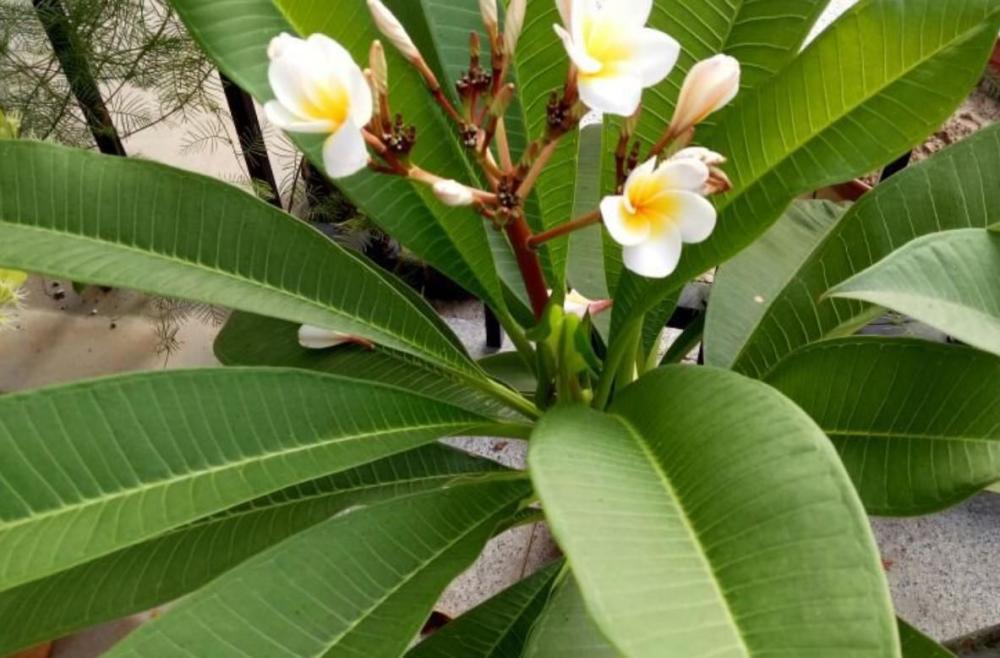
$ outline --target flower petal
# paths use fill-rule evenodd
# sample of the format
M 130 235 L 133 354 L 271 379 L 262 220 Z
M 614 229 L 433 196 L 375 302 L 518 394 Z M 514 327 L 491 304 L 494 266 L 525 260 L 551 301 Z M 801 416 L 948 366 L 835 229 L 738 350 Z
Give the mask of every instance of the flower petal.
M 372 93 L 361 69 L 342 45 L 323 34 L 314 34 L 308 38 L 308 44 L 322 64 L 320 70 L 313 70 L 313 74 L 321 78 L 329 76 L 338 79 L 347 87 L 350 99 L 350 116 L 356 126 L 364 126 L 370 122 L 373 112 Z
M 331 133 L 335 128 L 330 121 L 314 120 L 298 116 L 282 105 L 279 101 L 274 100 L 266 103 L 264 107 L 265 115 L 269 123 L 282 130 L 288 132 L 311 133 Z
M 710 174 L 708 167 L 703 162 L 689 158 L 687 159 L 672 159 L 665 162 L 657 169 L 656 175 L 661 178 L 663 187 L 667 189 L 682 190 L 693 192 L 700 192 L 707 182 Z
M 600 206 L 603 221 L 613 239 L 625 247 L 640 244 L 648 238 L 650 231 L 649 223 L 632 221 L 624 202 L 624 198 L 620 196 L 610 196 L 603 199 Z
M 579 90 L 581 99 L 590 109 L 609 114 L 624 116 L 632 116 L 640 105 L 643 87 L 641 79 L 633 75 L 609 76 L 593 76 L 581 75 L 579 81 Z
M 633 186 L 647 180 L 655 172 L 658 159 L 654 156 L 635 168 L 629 175 L 624 186 L 623 204 L 628 212 L 635 212 L 635 209 L 631 202 Z
M 565 48 L 571 60 L 582 73 L 589 74 L 598 72 L 601 68 L 601 63 L 589 56 L 585 51 L 567 30 L 560 25 L 554 24 L 553 28 L 556 33 L 563 42 Z
M 679 231 L 675 229 L 665 232 L 656 238 L 644 242 L 638 245 L 623 248 L 623 259 L 625 267 L 629 270 L 643 277 L 661 279 L 666 277 L 674 272 L 680 260 L 682 248 L 682 239 Z
M 670 74 L 677 62 L 680 52 L 680 44 L 667 34 L 660 31 L 647 28 L 642 28 L 636 36 L 635 53 L 631 63 L 635 71 L 641 79 L 644 87 L 649 87 L 659 84 Z
M 298 56 L 303 50 L 304 44 L 297 44 L 291 43 L 283 46 L 283 56 L 270 63 L 268 74 L 270 87 L 276 98 L 281 104 L 292 113 L 299 116 L 306 116 L 309 103 L 307 92 L 309 81 L 305 75 L 299 63 L 302 59 Z
M 684 242 L 690 244 L 695 244 L 705 241 L 714 231 L 717 221 L 717 211 L 712 203 L 700 195 L 692 192 L 675 192 L 677 217 L 675 221 Z
M 323 154 L 324 166 L 328 175 L 333 178 L 344 178 L 359 172 L 366 167 L 369 161 L 369 155 L 360 129 L 348 123 L 343 126 L 326 140 L 323 147 Z

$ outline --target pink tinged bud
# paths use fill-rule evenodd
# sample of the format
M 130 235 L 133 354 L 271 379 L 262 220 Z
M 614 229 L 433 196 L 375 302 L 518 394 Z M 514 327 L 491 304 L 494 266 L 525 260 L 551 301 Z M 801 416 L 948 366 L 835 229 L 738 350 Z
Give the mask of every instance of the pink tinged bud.
M 504 52 L 508 57 L 512 57 L 516 50 L 517 44 L 522 32 L 525 19 L 526 9 L 526 0 L 511 0 L 507 10 L 504 28 Z
M 573 0 L 555 0 L 561 19 L 563 25 L 570 29 L 571 25 L 572 9 Z
M 685 79 L 671 126 L 671 132 L 675 135 L 680 135 L 704 121 L 708 116 L 724 107 L 732 101 L 739 91 L 741 70 L 738 60 L 730 56 L 721 54 L 695 64 Z
M 434 193 L 441 202 L 448 206 L 455 207 L 459 207 L 472 205 L 475 201 L 475 197 L 472 190 L 466 186 L 453 180 L 442 180 L 434 183 L 433 188 Z
M 588 299 L 575 290 L 571 290 L 566 296 L 563 307 L 565 312 L 584 319 L 588 314 L 593 317 L 610 309 L 613 304 L 613 300 L 592 300 Z
M 403 26 L 387 7 L 379 0 L 366 0 L 376 27 L 404 57 L 413 62 L 422 61 L 421 55 Z

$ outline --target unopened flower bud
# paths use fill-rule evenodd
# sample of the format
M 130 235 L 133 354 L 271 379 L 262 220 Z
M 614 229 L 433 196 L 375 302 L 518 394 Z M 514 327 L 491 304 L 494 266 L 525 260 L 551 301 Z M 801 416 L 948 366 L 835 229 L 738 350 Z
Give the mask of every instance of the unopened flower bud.
M 575 290 L 571 290 L 565 297 L 563 308 L 566 313 L 571 314 L 583 319 L 589 314 L 592 317 L 606 311 L 611 308 L 613 304 L 613 300 L 590 300 Z
M 371 46 L 369 56 L 369 64 L 376 94 L 386 94 L 388 90 L 388 67 L 383 46 L 380 41 L 374 40 Z
M 730 56 L 721 54 L 695 64 L 685 79 L 670 128 L 671 135 L 681 135 L 702 122 L 711 114 L 722 108 L 732 101 L 739 91 L 741 70 L 739 61 Z
M 479 0 L 479 5 L 484 24 L 491 33 L 496 30 L 498 23 L 498 12 L 496 0 Z
M 526 9 L 526 0 L 511 0 L 507 10 L 504 28 L 504 51 L 507 57 L 513 57 L 520 37 L 522 32 L 525 19 Z
M 493 116 L 500 117 L 505 116 L 507 110 L 514 98 L 516 89 L 514 83 L 508 83 L 501 88 L 492 101 L 490 108 L 490 112 Z
M 443 203 L 448 206 L 455 207 L 459 207 L 472 205 L 475 201 L 475 197 L 472 190 L 466 186 L 453 180 L 440 180 L 434 184 L 432 189 L 437 198 Z
M 373 343 L 361 337 L 309 325 L 300 326 L 298 337 L 300 346 L 307 349 L 322 350 L 349 344 L 359 345 L 370 349 L 374 347 Z
M 571 26 L 571 12 L 573 0 L 556 0 L 556 4 L 562 21 L 562 24 L 568 28 Z
M 412 62 L 422 61 L 422 56 L 403 26 L 387 7 L 379 0 L 367 0 L 367 4 L 377 28 L 406 58 Z
M 704 147 L 688 147 L 678 152 L 669 159 L 673 161 L 688 159 L 699 161 L 707 166 L 709 170 L 709 177 L 702 192 L 705 196 L 709 196 L 727 192 L 732 189 L 732 183 L 728 176 L 721 168 L 728 160 L 722 155 Z
M 722 155 L 709 149 L 702 147 L 689 147 L 679 151 L 670 158 L 673 160 L 678 160 L 687 158 L 697 160 L 710 167 L 716 166 L 720 166 L 726 163 L 727 159 Z

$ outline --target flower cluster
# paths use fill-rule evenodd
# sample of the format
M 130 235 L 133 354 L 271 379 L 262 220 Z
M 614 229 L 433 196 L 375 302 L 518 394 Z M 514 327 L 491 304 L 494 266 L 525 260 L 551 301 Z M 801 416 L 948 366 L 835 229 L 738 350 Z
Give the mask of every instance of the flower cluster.
M 553 26 L 567 53 L 569 63 L 565 86 L 548 100 L 546 130 L 516 160 L 506 137 L 505 115 L 517 89 L 506 79 L 526 20 L 526 0 L 511 0 L 502 23 L 495 0 L 479 0 L 490 53 L 490 67 L 482 64 L 480 35 L 471 34 L 469 67 L 456 83 L 458 105 L 452 102 L 402 24 L 380 0 L 366 0 L 375 26 L 423 79 L 431 96 L 454 125 L 455 134 L 482 168 L 486 189 L 443 178 L 419 167 L 410 159 L 418 140 L 417 127 L 406 123 L 404 113 L 393 113 L 389 96 L 389 72 L 381 42 L 374 42 L 364 71 L 340 44 L 321 34 L 302 39 L 282 34 L 271 43 L 269 78 L 274 98 L 265 107 L 269 121 L 287 132 L 326 134 L 323 156 L 326 173 L 334 178 L 352 176 L 366 170 L 402 177 L 429 187 L 440 202 L 453 207 L 470 206 L 507 234 L 538 318 L 550 300 L 536 250 L 547 241 L 599 222 L 622 248 L 625 268 L 643 277 L 665 278 L 677 269 L 683 245 L 708 240 L 717 224 L 717 211 L 708 198 L 732 187 L 722 168 L 726 158 L 703 148 L 690 147 L 697 125 L 733 100 L 740 86 L 740 64 L 724 54 L 696 63 L 685 77 L 672 119 L 656 142 L 645 146 L 636 136 L 644 90 L 663 82 L 674 70 L 681 52 L 680 44 L 664 32 L 648 27 L 654 0 L 555 0 L 562 22 Z M 615 156 L 618 176 L 615 189 L 594 210 L 544 233 L 532 233 L 526 220 L 524 203 L 564 135 L 578 128 L 580 120 L 589 111 L 626 117 Z M 301 341 L 317 347 L 340 342 L 343 337 L 317 336 L 307 330 Z
M 0 329 L 6 328 L 22 305 L 26 294 L 23 287 L 27 277 L 24 273 L 16 271 L 0 269 Z

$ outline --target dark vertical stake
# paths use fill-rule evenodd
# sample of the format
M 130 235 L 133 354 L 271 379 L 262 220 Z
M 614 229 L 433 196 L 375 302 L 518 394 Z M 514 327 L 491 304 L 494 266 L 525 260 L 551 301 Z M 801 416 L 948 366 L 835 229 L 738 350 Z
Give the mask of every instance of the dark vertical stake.
M 499 349 L 502 347 L 503 339 L 502 329 L 498 319 L 489 307 L 484 306 L 485 310 L 486 342 L 488 348 L 495 349 Z
M 251 178 L 266 185 L 270 193 L 269 203 L 281 209 L 282 202 L 275 176 L 269 160 L 263 135 L 252 97 L 220 71 L 220 76 L 230 113 L 234 123 L 247 169 Z
M 37 15 L 53 48 L 55 54 L 69 83 L 72 92 L 83 112 L 89 128 L 101 153 L 123 157 L 127 155 L 124 147 L 115 128 L 87 60 L 82 54 L 68 16 L 60 0 L 32 0 Z

